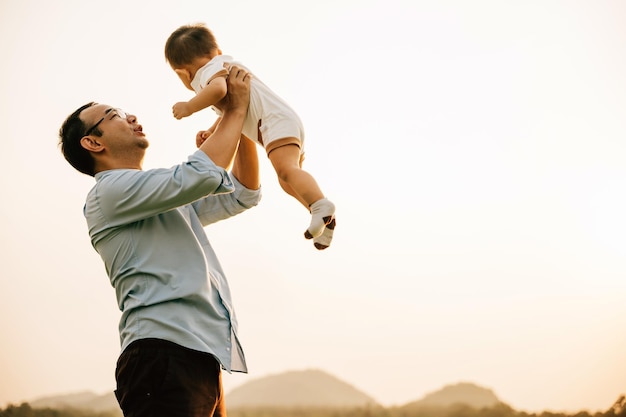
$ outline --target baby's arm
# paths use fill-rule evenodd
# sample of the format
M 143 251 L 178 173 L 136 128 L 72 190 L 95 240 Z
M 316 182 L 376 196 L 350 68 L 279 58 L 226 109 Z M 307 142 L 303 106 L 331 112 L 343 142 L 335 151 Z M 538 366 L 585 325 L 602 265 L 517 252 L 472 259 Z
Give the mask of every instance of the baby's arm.
M 222 76 L 218 76 L 210 81 L 196 96 L 187 102 L 178 102 L 173 107 L 173 114 L 176 119 L 180 119 L 189 116 L 194 113 L 217 103 L 226 96 L 227 90 L 226 77 Z

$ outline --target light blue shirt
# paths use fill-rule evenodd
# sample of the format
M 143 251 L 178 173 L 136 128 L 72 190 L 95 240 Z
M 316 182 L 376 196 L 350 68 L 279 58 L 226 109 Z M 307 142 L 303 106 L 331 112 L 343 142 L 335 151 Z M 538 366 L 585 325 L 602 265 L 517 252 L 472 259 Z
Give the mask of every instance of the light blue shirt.
M 188 348 L 213 354 L 227 371 L 247 372 L 244 355 L 237 334 L 237 322 L 226 277 L 204 231 L 203 226 L 234 216 L 258 204 L 262 191 L 247 189 L 223 169 L 216 166 L 203 151 L 196 151 L 186 162 L 168 169 L 141 170 L 119 169 L 100 172 L 95 175 L 96 184 L 88 194 L 84 210 L 92 244 L 102 258 L 122 312 L 119 329 L 122 351 L 135 340 L 150 338 L 164 339 Z

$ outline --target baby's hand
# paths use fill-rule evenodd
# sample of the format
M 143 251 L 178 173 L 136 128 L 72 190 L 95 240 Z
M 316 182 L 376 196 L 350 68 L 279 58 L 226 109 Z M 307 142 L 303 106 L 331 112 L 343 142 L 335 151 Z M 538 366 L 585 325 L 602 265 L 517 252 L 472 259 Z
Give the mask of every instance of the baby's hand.
M 179 120 L 184 117 L 190 116 L 193 112 L 190 110 L 188 102 L 177 102 L 172 108 L 174 117 Z
M 213 132 L 212 131 L 211 129 L 203 131 L 199 131 L 196 135 L 196 146 L 199 148 Z

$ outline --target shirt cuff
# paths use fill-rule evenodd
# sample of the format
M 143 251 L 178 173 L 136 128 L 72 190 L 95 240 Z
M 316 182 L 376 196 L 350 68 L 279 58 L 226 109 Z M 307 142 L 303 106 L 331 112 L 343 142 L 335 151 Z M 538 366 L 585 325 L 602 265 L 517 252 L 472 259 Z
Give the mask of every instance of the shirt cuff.
M 197 160 L 203 164 L 207 166 L 209 172 L 213 171 L 217 174 L 213 177 L 221 177 L 221 184 L 216 191 L 211 194 L 216 194 L 231 193 L 234 189 L 234 184 L 232 180 L 233 177 L 223 168 L 216 165 L 208 155 L 204 151 L 198 150 L 189 157 L 189 161 Z
M 240 204 L 248 208 L 255 206 L 260 202 L 262 196 L 261 187 L 256 190 L 249 189 L 242 185 L 231 173 L 230 177 L 235 187 L 234 196 Z

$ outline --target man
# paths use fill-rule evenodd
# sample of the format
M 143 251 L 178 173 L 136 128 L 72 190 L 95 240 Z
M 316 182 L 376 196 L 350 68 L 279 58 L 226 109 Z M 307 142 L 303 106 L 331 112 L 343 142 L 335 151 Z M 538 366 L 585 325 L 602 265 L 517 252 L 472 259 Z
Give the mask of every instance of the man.
M 149 143 L 135 116 L 103 104 L 90 103 L 80 108 L 67 118 L 60 130 L 60 145 L 65 158 L 79 171 L 95 177 L 96 184 L 87 196 L 84 211 L 92 244 L 103 260 L 122 313 L 119 326 L 121 351 L 116 370 L 117 388 L 115 394 L 126 417 L 161 416 L 226 416 L 220 370 L 247 372 L 244 355 L 237 336 L 237 324 L 225 275 L 203 229 L 205 225 L 236 215 L 258 204 L 261 195 L 256 145 L 248 140 L 239 140 L 249 100 L 250 75 L 245 71 L 233 66 L 228 77 L 228 96 L 223 100 L 224 117 L 214 133 L 199 132 L 196 138 L 198 149 L 186 162 L 169 169 L 142 170 L 142 162 Z M 232 165 L 232 176 L 225 170 Z

